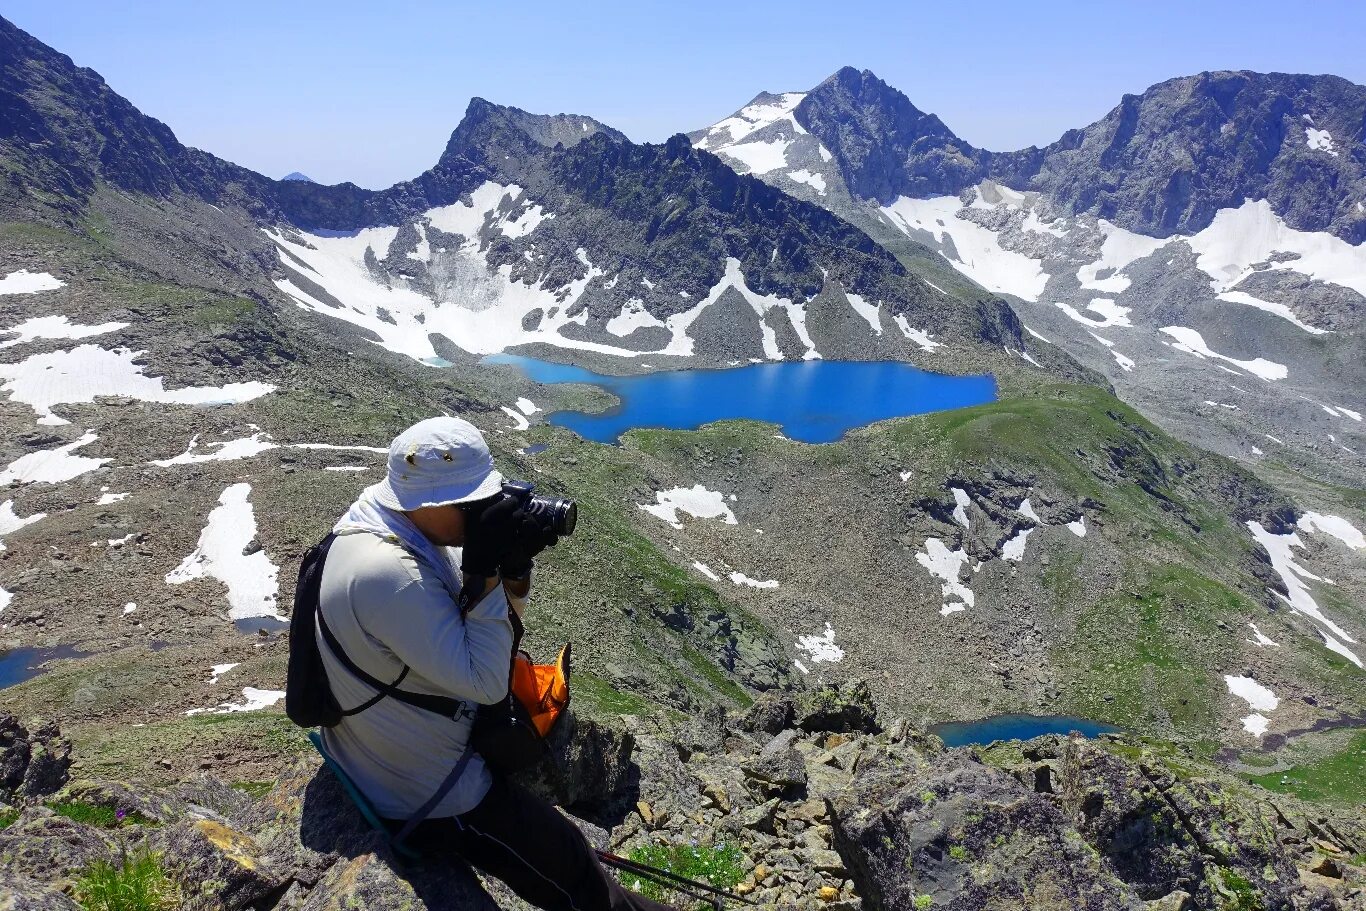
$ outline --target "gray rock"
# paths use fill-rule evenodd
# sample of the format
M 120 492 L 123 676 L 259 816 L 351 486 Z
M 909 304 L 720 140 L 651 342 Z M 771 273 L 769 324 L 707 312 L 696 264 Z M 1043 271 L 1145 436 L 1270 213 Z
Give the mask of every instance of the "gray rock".
M 0 831 L 0 882 L 16 877 L 28 877 L 39 882 L 51 884 L 71 883 L 89 866 L 99 860 L 112 860 L 116 845 L 102 832 L 55 814 L 43 807 L 28 808 L 12 825 Z
M 928 775 L 908 777 L 905 772 L 883 771 L 859 777 L 836 803 L 835 845 L 862 897 L 877 908 L 913 908 L 922 896 L 930 896 L 930 907 L 970 911 L 987 908 L 1047 909 L 1068 908 L 1090 911 L 1136 911 L 1143 906 L 1135 894 L 1108 870 L 1100 857 L 1068 827 L 1058 810 L 1044 799 L 1025 790 L 1010 776 L 958 756 L 937 759 Z
M 839 685 L 823 685 L 811 692 L 802 695 L 796 710 L 795 723 L 801 730 L 810 732 L 861 733 L 876 733 L 881 730 L 877 722 L 877 712 L 866 681 L 857 680 Z
M 0 881 L 0 911 L 82 911 L 81 906 L 58 889 L 50 885 L 45 885 L 27 877 L 13 876 Z
M 30 732 L 12 715 L 0 714 L 0 800 L 15 797 L 36 797 L 56 792 L 66 783 L 71 763 L 71 743 L 62 737 L 56 724 L 44 725 Z

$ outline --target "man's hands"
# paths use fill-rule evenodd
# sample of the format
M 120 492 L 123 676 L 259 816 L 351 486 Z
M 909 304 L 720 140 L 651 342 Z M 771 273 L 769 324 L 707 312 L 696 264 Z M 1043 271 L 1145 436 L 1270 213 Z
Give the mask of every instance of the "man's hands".
M 501 574 L 506 580 L 524 580 L 530 572 L 534 557 L 546 547 L 556 545 L 559 536 L 524 514 L 514 498 L 502 497 L 476 514 L 468 514 L 461 568 L 467 574 L 486 578 Z
M 466 513 L 467 523 L 461 561 L 461 570 L 466 574 L 486 578 L 498 575 L 500 565 L 515 542 L 522 522 L 525 518 L 516 501 L 509 497 L 502 497 L 478 513 L 472 510 Z
M 500 571 L 505 580 L 522 580 L 528 578 L 532 568 L 534 557 L 547 547 L 553 546 L 559 541 L 559 536 L 533 519 L 523 515 L 518 524 L 513 542 L 500 564 Z

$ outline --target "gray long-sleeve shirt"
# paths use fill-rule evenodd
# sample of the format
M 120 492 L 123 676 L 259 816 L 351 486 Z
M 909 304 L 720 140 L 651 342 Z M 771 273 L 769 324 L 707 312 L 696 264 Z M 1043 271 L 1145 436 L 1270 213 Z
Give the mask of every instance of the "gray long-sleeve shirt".
M 329 552 L 322 577 L 319 608 L 343 650 L 364 671 L 386 682 L 395 679 L 406 663 L 411 669 L 400 688 L 413 692 L 451 696 L 475 703 L 493 703 L 506 694 L 513 634 L 506 594 L 498 585 L 462 618 L 458 607 L 438 576 L 396 544 L 362 531 L 338 536 Z M 473 704 L 454 721 L 390 697 L 322 732 L 325 746 L 384 817 L 406 819 L 428 800 L 464 752 L 472 726 Z M 430 814 L 434 818 L 468 812 L 480 802 L 490 786 L 490 774 L 476 754 L 453 789 Z M 372 699 L 376 691 L 355 677 L 335 658 L 319 634 L 319 645 L 330 686 L 343 710 Z

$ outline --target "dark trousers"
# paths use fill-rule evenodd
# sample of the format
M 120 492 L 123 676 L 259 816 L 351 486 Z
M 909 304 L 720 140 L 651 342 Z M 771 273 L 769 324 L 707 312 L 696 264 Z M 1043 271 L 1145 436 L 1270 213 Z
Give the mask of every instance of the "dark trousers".
M 423 820 L 407 841 L 428 856 L 451 850 L 479 870 L 503 881 L 523 900 L 547 911 L 673 911 L 670 907 L 627 890 L 601 865 L 584 835 L 554 807 L 495 774 L 490 791 L 475 809 L 459 816 Z

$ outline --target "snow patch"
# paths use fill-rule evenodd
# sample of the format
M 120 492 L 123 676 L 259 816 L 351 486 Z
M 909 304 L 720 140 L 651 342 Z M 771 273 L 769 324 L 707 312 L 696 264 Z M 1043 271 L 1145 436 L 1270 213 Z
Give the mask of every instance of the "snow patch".
M 515 403 L 517 408 L 525 415 L 529 416 L 539 412 L 542 410 L 533 402 L 529 399 L 524 397 L 519 397 Z
M 806 132 L 796 121 L 792 113 L 804 97 L 806 93 L 784 93 L 771 102 L 758 102 L 748 105 L 736 114 L 711 126 L 704 137 L 697 142 L 696 147 L 714 152 L 722 150 L 759 130 L 784 120 L 788 121 L 796 134 Z
M 1328 233 L 1299 231 L 1288 227 L 1273 211 L 1266 200 L 1247 200 L 1241 207 L 1220 209 L 1208 227 L 1192 237 L 1184 238 L 1197 255 L 1197 266 L 1211 278 L 1211 285 L 1216 292 L 1230 291 L 1259 268 L 1297 272 L 1317 280 L 1348 287 L 1366 296 L 1366 246 L 1354 246 Z M 1296 258 L 1269 262 L 1274 253 L 1296 254 Z
M 1248 626 L 1252 629 L 1255 639 L 1249 640 L 1260 646 L 1266 646 L 1279 647 L 1279 645 L 1263 633 L 1260 630 L 1255 623 L 1248 622 Z
M 1327 334 L 1329 330 L 1319 329 L 1300 320 L 1288 306 L 1263 300 L 1245 292 L 1237 291 L 1224 291 L 1216 295 L 1219 300 L 1250 306 L 1271 313 L 1288 321 L 1309 333 L 1318 335 Z
M 525 431 L 530 427 L 530 423 L 522 413 L 515 409 L 507 406 L 500 406 L 502 411 L 510 417 L 514 422 L 514 429 L 518 431 Z
M 15 512 L 12 500 L 6 500 L 0 507 L 0 551 L 6 550 L 3 541 L 3 537 L 46 517 L 46 513 L 41 512 L 20 518 Z
M 623 304 L 619 313 L 606 322 L 605 328 L 608 332 L 619 337 L 625 337 L 630 335 L 640 328 L 657 327 L 662 327 L 666 324 L 645 309 L 643 301 L 638 298 L 632 298 Z
M 806 169 L 793 170 L 786 175 L 795 182 L 806 184 L 814 188 L 819 195 L 826 196 L 826 185 L 824 177 L 820 174 L 812 172 Z
M 969 518 L 966 512 L 966 508 L 972 504 L 972 500 L 965 490 L 957 487 L 950 488 L 956 503 L 953 513 L 953 518 L 966 528 L 970 527 Z
M 45 272 L 32 273 L 25 269 L 10 273 L 0 280 L 0 295 L 19 294 L 28 294 L 50 290 L 55 290 L 65 286 L 65 282 Z
M 1066 528 L 1079 538 L 1084 538 L 1087 533 L 1087 529 L 1084 514 L 1080 518 L 1072 522 L 1067 523 Z
M 1068 304 L 1055 301 L 1055 305 L 1073 320 L 1086 326 L 1094 328 L 1129 327 L 1133 325 L 1128 316 L 1132 308 L 1118 306 L 1111 298 L 1095 298 L 1087 305 L 1087 309 L 1099 315 L 1101 319 L 1093 319 L 1083 314 Z
M 75 441 L 53 449 L 36 451 L 21 457 L 8 465 L 0 474 L 0 487 L 16 482 L 20 484 L 43 483 L 55 484 L 67 481 L 97 468 L 113 460 L 107 458 L 97 459 L 73 455 L 73 451 L 94 442 L 98 437 L 93 431 L 88 431 Z
M 103 493 L 96 502 L 96 505 L 110 505 L 122 501 L 131 495 L 126 492 L 121 493 Z
M 243 701 L 239 703 L 224 702 L 213 708 L 202 708 L 187 710 L 185 714 L 191 716 L 201 714 L 225 714 L 260 710 L 274 705 L 285 697 L 284 691 L 268 690 L 251 687 L 245 687 L 242 691 Z
M 719 518 L 726 524 L 737 525 L 738 521 L 720 492 L 710 490 L 700 483 L 690 488 L 677 487 L 666 491 L 656 492 L 656 504 L 637 504 L 639 508 L 656 516 L 676 528 L 682 527 L 677 514 L 682 511 L 693 517 L 706 519 Z
M 911 327 L 905 315 L 896 315 L 893 320 L 905 336 L 926 352 L 932 352 L 944 344 L 934 340 L 929 332 Z
M 929 232 L 941 244 L 951 239 L 957 259 L 946 257 L 956 269 L 980 285 L 994 292 L 1011 294 L 1031 302 L 1037 301 L 1050 277 L 1042 270 L 1042 261 L 1002 248 L 997 233 L 956 216 L 962 205 L 955 195 L 929 199 L 900 198 L 882 210 L 894 226 L 911 235 L 918 231 Z
M 952 552 L 938 538 L 928 538 L 924 546 L 924 553 L 916 553 L 916 560 L 934 577 L 941 581 L 943 603 L 939 611 L 942 616 L 961 611 L 974 604 L 975 597 L 973 591 L 958 580 L 962 568 L 969 558 L 962 548 Z
M 181 584 L 207 576 L 218 579 L 228 588 L 229 619 L 268 617 L 280 620 L 288 619 L 278 613 L 276 603 L 278 588 L 278 568 L 259 547 L 249 554 L 244 553 L 256 538 L 257 526 L 250 498 L 251 484 L 239 483 L 227 488 L 218 500 L 219 505 L 209 513 L 207 526 L 202 530 L 197 548 L 164 578 L 168 584 Z
M 800 636 L 797 641 L 797 648 L 805 652 L 812 664 L 829 663 L 839 663 L 845 655 L 844 650 L 835 644 L 835 632 L 831 624 L 827 620 L 824 633 Z
M 1100 218 L 1097 223 L 1097 228 L 1104 236 L 1099 259 L 1080 268 L 1077 273 L 1077 278 L 1082 288 L 1103 291 L 1117 294 L 1125 291 L 1131 285 L 1131 280 L 1121 273 L 1135 262 L 1145 258 L 1169 243 L 1172 239 L 1156 239 L 1128 231 Z M 1110 272 L 1105 278 L 1098 277 L 1100 272 Z
M 1169 326 L 1160 328 L 1161 332 L 1175 339 L 1173 347 L 1202 359 L 1209 358 L 1221 360 L 1234 365 L 1267 381 L 1284 379 L 1288 374 L 1288 368 L 1284 365 L 1261 358 L 1250 360 L 1241 360 L 1219 354 L 1208 347 L 1199 332 L 1191 328 L 1179 326 Z
M 1324 151 L 1334 157 L 1338 157 L 1338 153 L 1334 148 L 1333 140 L 1329 131 L 1306 126 L 1305 130 L 1307 145 L 1312 150 Z
M 706 565 L 698 561 L 693 561 L 692 566 L 704 576 L 714 581 L 720 581 L 720 577 Z
M 1352 550 L 1366 549 L 1366 536 L 1346 519 L 1338 516 L 1307 512 L 1301 518 L 1297 525 L 1308 532 L 1320 532 L 1336 538 Z
M 880 336 L 882 332 L 880 321 L 880 301 L 876 304 L 869 304 L 862 296 L 845 291 L 846 298 L 855 311 L 868 323 L 875 335 Z M 901 317 L 901 323 L 905 324 L 905 318 Z
M 208 679 L 208 683 L 212 684 L 216 684 L 220 676 L 230 670 L 240 665 L 240 662 L 234 662 L 215 665 L 211 666 L 211 675 Z
M 1272 711 L 1276 709 L 1280 700 L 1271 690 L 1254 679 L 1246 676 L 1224 675 L 1224 679 L 1230 693 L 1246 701 L 1250 708 L 1259 711 Z
M 211 452 L 198 452 L 198 436 L 192 438 L 185 452 L 172 458 L 161 460 L 153 460 L 150 464 L 162 467 L 218 461 L 229 461 L 253 457 L 263 452 L 278 448 L 278 444 L 269 441 L 269 435 L 258 432 L 249 437 L 206 444 L 215 450 Z
M 1241 723 L 1245 731 L 1255 736 L 1259 737 L 1265 734 L 1269 724 L 1269 719 L 1259 713 L 1255 713 L 1241 718 Z
M 125 328 L 129 323 L 109 322 L 97 325 L 72 324 L 66 315 L 51 315 L 31 318 L 8 329 L 0 330 L 0 334 L 14 334 L 18 336 L 0 343 L 0 349 L 16 346 L 40 339 L 53 339 L 76 340 L 95 336 Z
M 729 578 L 734 584 L 747 586 L 762 589 L 774 589 L 779 587 L 779 582 L 776 580 L 766 580 L 762 581 L 750 578 L 744 574 L 737 571 L 734 571 L 729 574 Z
M 1021 515 L 1029 519 L 1037 524 L 1042 524 L 1040 519 L 1027 496 L 1017 508 L 1017 512 Z
M 749 174 L 761 175 L 787 166 L 787 150 L 792 140 L 782 139 L 766 141 L 757 141 L 728 146 L 718 150 L 720 154 L 739 162 L 745 166 Z
M 1027 528 L 1019 531 L 1002 545 L 1001 555 L 1004 560 L 1015 562 L 1020 562 L 1024 555 L 1027 537 L 1033 529 Z
M 1286 596 L 1276 591 L 1275 595 L 1296 611 L 1312 619 L 1326 629 L 1318 630 L 1329 648 L 1341 654 L 1356 665 L 1362 668 L 1362 660 L 1343 644 L 1357 641 L 1324 615 L 1308 590 L 1305 580 L 1324 581 L 1295 562 L 1292 548 L 1304 546 L 1296 533 L 1277 535 L 1269 532 L 1256 520 L 1248 520 L 1246 526 L 1257 541 L 1266 550 L 1273 568 L 1280 576 L 1287 591 Z
M 274 391 L 276 386 L 259 382 L 231 383 L 220 387 L 204 386 L 168 390 L 164 388 L 164 378 L 147 377 L 134 361 L 145 353 L 123 348 L 108 350 L 89 344 L 70 350 L 34 355 L 16 364 L 0 364 L 0 379 L 6 380 L 0 389 L 9 392 L 11 400 L 30 405 L 40 417 L 39 424 L 57 425 L 70 423 L 50 411 L 55 404 L 91 403 L 99 396 L 122 395 L 148 402 L 201 405 L 234 404 L 252 400 Z

